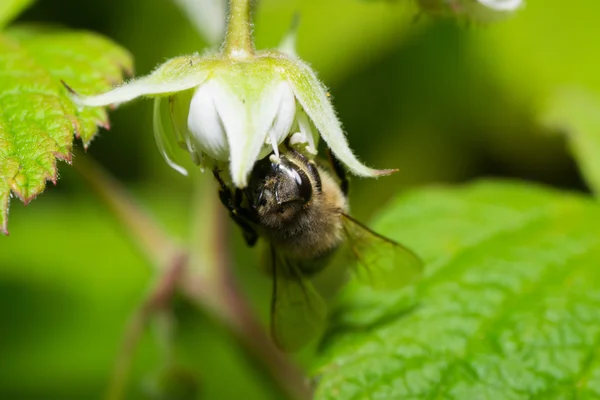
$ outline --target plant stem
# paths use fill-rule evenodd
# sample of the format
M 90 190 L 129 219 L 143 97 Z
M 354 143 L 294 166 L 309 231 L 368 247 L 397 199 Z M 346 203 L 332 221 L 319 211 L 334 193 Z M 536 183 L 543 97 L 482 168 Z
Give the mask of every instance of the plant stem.
M 246 58 L 254 54 L 254 45 L 252 37 L 252 22 L 251 13 L 252 9 L 251 0 L 229 0 L 229 14 L 226 35 L 223 52 L 227 56 L 233 58 Z
M 122 185 L 111 176 L 98 164 L 93 161 L 89 155 L 78 153 L 74 167 L 84 178 L 94 191 L 107 205 L 133 239 L 140 250 L 155 266 L 160 271 L 164 271 L 174 260 L 181 256 L 182 251 L 179 247 L 148 214 L 125 189 Z
M 191 256 L 194 269 L 187 272 L 204 270 L 204 273 L 194 273 L 182 279 L 182 289 L 187 296 L 197 299 L 196 303 L 208 305 L 213 313 L 218 315 L 222 322 L 226 325 L 242 347 L 247 357 L 266 381 L 270 383 L 282 398 L 301 400 L 312 398 L 311 392 L 300 370 L 290 363 L 286 356 L 276 348 L 241 291 L 233 273 L 230 257 L 231 250 L 227 246 L 229 221 L 224 209 L 215 196 L 207 196 L 206 184 L 201 186 L 194 202 L 196 206 L 195 227 L 193 236 L 195 252 Z M 217 303 L 212 300 L 219 299 Z
M 119 353 L 118 352 L 108 391 L 107 400 L 120 400 L 125 398 L 127 383 L 130 372 L 135 350 L 144 330 L 154 315 L 169 308 L 172 297 L 176 289 L 182 273 L 187 261 L 187 255 L 183 254 L 181 256 L 174 259 L 172 263 L 164 273 L 160 276 L 158 281 L 152 288 L 149 294 L 138 309 L 131 318 L 125 332 Z
M 287 358 L 275 348 L 238 286 L 232 271 L 227 242 L 227 217 L 217 200 L 216 189 L 211 186 L 208 174 L 203 174 L 198 180 L 199 194 L 194 201 L 197 213 L 195 217 L 197 236 L 192 238 L 191 248 L 194 252 L 181 248 L 139 205 L 120 183 L 110 176 L 87 155 L 80 154 L 74 167 L 114 213 L 118 220 L 155 267 L 159 275 L 159 281 L 131 322 L 126 336 L 122 354 L 117 364 L 116 379 L 111 390 L 112 399 L 118 399 L 122 394 L 134 346 L 146 322 L 158 308 L 166 307 L 172 291 L 178 289 L 198 307 L 209 312 L 218 324 L 227 328 L 247 357 L 281 398 L 301 400 L 310 399 L 310 391 L 301 372 L 291 364 Z

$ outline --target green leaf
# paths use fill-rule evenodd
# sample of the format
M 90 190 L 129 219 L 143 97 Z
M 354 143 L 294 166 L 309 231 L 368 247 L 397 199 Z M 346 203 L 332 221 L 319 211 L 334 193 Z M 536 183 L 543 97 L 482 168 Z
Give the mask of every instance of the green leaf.
M 600 149 L 600 100 L 597 94 L 579 87 L 572 87 L 567 89 L 557 90 L 549 102 L 543 119 L 545 124 L 565 134 L 569 141 L 571 149 L 587 182 L 597 195 L 600 194 Z
M 18 38 L 23 48 L 54 78 L 67 82 L 70 86 L 77 87 L 80 92 L 84 94 L 104 91 L 120 83 L 124 72 L 130 76 L 133 66 L 130 54 L 104 37 L 90 32 L 53 29 L 43 29 L 32 27 L 22 27 L 9 30 L 9 35 Z M 77 119 L 76 135 L 81 138 L 85 146 L 89 145 L 99 126 L 108 127 L 108 117 L 104 108 L 87 108 L 82 110 L 75 110 Z M 61 95 L 65 92 L 61 89 Z
M 8 23 L 21 12 L 32 4 L 34 0 L 2 0 L 0 3 L 0 29 Z
M 467 399 L 600 398 L 600 323 L 600 206 L 583 196 L 563 193 L 522 183 L 483 182 L 457 189 L 427 189 L 403 196 L 391 203 L 375 225 L 378 231 L 415 249 L 426 262 L 426 277 L 416 286 L 389 296 L 373 293 L 364 288 L 348 288 L 354 292 L 343 296 L 333 317 L 332 327 L 322 343 L 315 371 L 318 382 L 316 399 L 346 399 L 387 398 L 433 399 L 444 398 Z
M 0 37 L 0 86 L 3 90 L 0 100 L 0 230 L 7 232 L 7 213 L 10 191 L 27 203 L 44 190 L 46 180 L 57 181 L 56 158 L 70 162 L 74 134 L 82 139 L 86 147 L 97 131 L 97 126 L 108 126 L 107 115 L 103 109 L 78 110 L 60 81 L 65 80 L 85 93 L 108 89 L 122 80 L 122 72 L 131 70 L 132 62 L 128 53 L 108 40 L 92 33 L 28 27 L 11 29 Z

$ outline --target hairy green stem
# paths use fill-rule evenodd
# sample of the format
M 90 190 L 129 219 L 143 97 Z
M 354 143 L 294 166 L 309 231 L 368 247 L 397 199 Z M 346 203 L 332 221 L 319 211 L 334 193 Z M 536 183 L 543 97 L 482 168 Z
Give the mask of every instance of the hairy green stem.
M 251 0 L 229 0 L 229 14 L 226 35 L 223 52 L 226 55 L 233 58 L 245 58 L 254 54 L 254 45 L 252 37 L 252 20 L 251 15 L 252 7 Z

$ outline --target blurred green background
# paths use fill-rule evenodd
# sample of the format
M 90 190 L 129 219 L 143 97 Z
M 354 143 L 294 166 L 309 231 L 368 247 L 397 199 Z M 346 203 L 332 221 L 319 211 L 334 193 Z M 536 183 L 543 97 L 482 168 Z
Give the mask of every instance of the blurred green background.
M 418 10 L 411 1 L 309 0 L 261 0 L 257 9 L 255 32 L 258 48 L 274 47 L 285 34 L 296 11 L 301 15 L 297 52 L 316 69 L 330 90 L 354 151 L 370 166 L 400 169 L 400 173 L 378 180 L 352 180 L 352 212 L 365 221 L 392 195 L 412 187 L 460 182 L 491 176 L 532 180 L 575 190 L 587 190 L 561 136 L 538 123 L 545 103 L 559 87 L 574 85 L 592 91 L 600 89 L 598 45 L 599 30 L 593 17 L 600 12 L 600 2 L 585 0 L 569 5 L 559 0 L 531 0 L 514 17 L 493 25 L 417 18 Z M 102 397 L 127 319 L 146 293 L 154 278 L 142 255 L 138 253 L 120 227 L 71 167 L 61 162 L 59 182 L 26 208 L 14 198 L 11 204 L 10 237 L 0 239 L 0 399 L 90 399 Z M 130 50 L 136 59 L 136 75 L 146 74 L 162 61 L 176 55 L 203 50 L 206 45 L 172 0 L 108 0 L 89 2 L 74 0 L 40 0 L 16 22 L 42 21 L 102 32 Z M 99 132 L 86 156 L 95 158 L 124 183 L 170 232 L 185 239 L 190 227 L 193 182 L 168 168 L 156 150 L 151 129 L 151 102 L 142 100 L 121 107 L 112 113 L 112 130 Z M 182 302 L 175 307 L 178 322 L 176 351 L 181 379 L 191 380 L 202 399 L 270 398 L 268 390 L 227 337 L 195 310 Z M 258 313 L 266 320 L 271 285 L 256 269 L 256 254 L 244 247 L 239 232 L 232 229 L 238 274 Z M 161 354 L 151 329 L 143 338 L 136 356 L 129 398 L 160 398 L 150 389 L 161 371 Z M 310 352 L 297 357 L 300 364 L 310 364 Z

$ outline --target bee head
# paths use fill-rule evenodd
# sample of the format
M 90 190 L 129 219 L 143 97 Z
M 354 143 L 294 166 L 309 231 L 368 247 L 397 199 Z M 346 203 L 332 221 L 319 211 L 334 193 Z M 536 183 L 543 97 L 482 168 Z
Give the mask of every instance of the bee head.
M 259 216 L 276 215 L 283 220 L 293 218 L 312 197 L 313 193 L 312 183 L 304 169 L 294 160 L 283 155 L 279 158 L 268 157 L 256 163 L 251 175 L 248 194 L 253 208 Z

